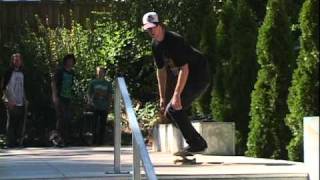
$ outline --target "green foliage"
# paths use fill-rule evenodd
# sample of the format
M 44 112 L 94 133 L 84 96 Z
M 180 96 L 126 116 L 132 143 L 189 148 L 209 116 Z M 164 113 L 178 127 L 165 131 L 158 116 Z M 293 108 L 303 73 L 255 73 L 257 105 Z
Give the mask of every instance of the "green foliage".
M 215 74 L 213 80 L 213 84 L 214 84 L 212 92 L 212 98 L 211 103 L 212 115 L 214 120 L 221 121 L 231 121 L 233 120 L 229 113 L 230 109 L 230 104 L 228 101 L 229 95 L 227 94 L 225 80 L 226 70 L 229 65 L 230 67 L 231 48 L 230 50 L 231 44 L 231 23 L 234 16 L 234 5 L 231 0 L 227 0 L 224 5 L 220 14 L 219 20 L 216 31 L 216 61 Z
M 217 61 L 215 65 L 215 74 L 213 86 L 211 107 L 214 119 L 220 121 L 233 121 L 236 123 L 237 135 L 237 154 L 243 154 L 245 150 L 248 130 L 250 99 L 250 95 L 256 79 L 257 66 L 255 53 L 256 47 L 257 26 L 254 14 L 247 4 L 246 0 L 241 0 L 235 3 L 230 0 L 225 2 L 220 15 L 219 23 L 217 27 L 216 47 Z
M 282 0 L 269 0 L 267 7 L 267 13 L 263 24 L 259 30 L 257 49 L 258 63 L 260 64 L 260 68 L 258 72 L 258 78 L 255 84 L 255 88 L 252 93 L 251 108 L 250 113 L 251 119 L 249 127 L 250 131 L 247 144 L 248 148 L 246 155 L 257 157 L 282 158 L 286 158 L 285 146 L 288 140 L 288 130 L 284 123 L 284 119 L 287 112 L 286 99 L 288 94 L 288 90 L 292 65 L 292 44 L 290 38 L 290 32 L 287 15 Z
M 254 14 L 247 4 L 245 0 L 238 0 L 237 2 L 236 13 L 231 26 L 232 36 L 230 66 L 227 67 L 225 76 L 226 84 L 226 89 L 229 95 L 230 109 L 230 115 L 233 119 L 236 125 L 236 128 L 239 132 L 237 137 L 239 144 L 237 144 L 237 154 L 243 154 L 246 148 L 246 142 L 248 133 L 250 101 L 251 99 L 250 94 L 254 87 L 254 84 L 256 80 L 257 70 L 256 52 L 257 34 L 257 27 Z
M 310 116 L 319 116 L 319 28 L 319 2 L 316 0 L 307 0 L 302 7 L 299 20 L 302 33 L 300 39 L 301 47 L 297 61 L 298 66 L 293 73 L 292 84 L 289 90 L 288 103 L 290 113 L 287 114 L 286 123 L 289 126 L 293 136 L 288 146 L 288 154 L 290 160 L 299 161 L 303 161 L 303 117 Z
M 128 85 L 133 98 L 137 98 L 141 101 L 152 101 L 155 96 L 156 84 L 151 84 L 147 82 L 155 82 L 155 76 L 149 75 L 153 70 L 146 41 L 140 37 L 142 37 L 139 29 L 133 29 L 124 21 L 116 21 L 107 14 L 103 13 L 96 13 L 94 23 L 87 23 L 87 28 L 73 21 L 70 28 L 61 27 L 51 28 L 41 23 L 41 20 L 36 16 L 37 25 L 34 27 L 27 25 L 18 46 L 18 50 L 23 54 L 28 77 L 27 88 L 27 92 L 31 107 L 32 114 L 35 121 L 32 126 L 37 128 L 40 131 L 48 131 L 54 128 L 55 120 L 55 114 L 51 100 L 51 77 L 56 68 L 61 65 L 63 56 L 68 53 L 74 53 L 76 58 L 75 73 L 76 71 L 75 94 L 73 102 L 74 108 L 74 122 L 76 126 L 78 120 L 82 118 L 83 105 L 88 83 L 95 75 L 95 66 L 105 66 L 107 69 L 107 79 L 113 79 L 117 76 L 124 76 Z M 38 136 L 43 136 L 46 132 L 38 132 Z
M 135 108 L 137 116 L 137 120 L 138 119 L 140 124 L 143 126 L 142 129 L 151 129 L 159 120 L 159 110 L 158 103 L 156 102 L 146 102 L 142 107 L 140 106 L 136 106 Z
M 287 112 L 286 100 L 292 69 L 292 43 L 290 39 L 290 22 L 294 23 L 291 29 L 295 34 L 295 45 L 298 46 L 299 27 L 297 25 L 297 11 L 303 1 L 293 0 L 286 1 L 280 0 L 270 0 L 266 9 L 267 0 L 227 0 L 223 1 L 213 0 L 194 1 L 190 0 L 137 0 L 135 1 L 108 1 L 110 7 L 107 12 L 95 12 L 86 24 L 78 24 L 76 19 L 71 19 L 66 27 L 64 21 L 57 27 L 48 27 L 44 20 L 37 18 L 30 20 L 23 33 L 14 36 L 12 41 L 0 47 L 0 53 L 4 61 L 4 65 L 0 63 L 0 74 L 2 74 L 9 61 L 10 54 L 19 50 L 23 55 L 28 75 L 27 84 L 27 92 L 31 107 L 32 115 L 32 127 L 37 133 L 38 137 L 44 136 L 46 132 L 55 126 L 55 115 L 51 100 L 51 89 L 50 85 L 52 73 L 61 63 L 62 57 L 67 53 L 75 53 L 77 60 L 75 70 L 77 74 L 74 103 L 75 117 L 75 125 L 82 116 L 83 97 L 86 92 L 88 82 L 93 78 L 96 66 L 107 66 L 107 79 L 113 79 L 117 76 L 124 76 L 128 85 L 130 94 L 134 102 L 138 102 L 135 108 L 142 127 L 149 129 L 158 118 L 158 109 L 156 101 L 158 93 L 150 45 L 150 38 L 141 31 L 141 19 L 144 13 L 151 11 L 158 12 L 162 21 L 168 25 L 168 29 L 182 34 L 190 44 L 201 50 L 208 57 L 213 77 L 213 86 L 193 105 L 197 113 L 204 114 L 211 114 L 216 121 L 236 121 L 237 153 L 242 154 L 248 130 L 248 109 L 251 102 L 250 114 L 251 118 L 247 155 L 261 157 L 286 158 L 286 147 L 289 133 L 283 121 L 286 115 L 286 124 L 290 127 L 293 137 L 288 147 L 289 157 L 293 160 L 301 160 L 302 138 L 302 116 L 319 115 L 319 81 L 317 80 L 319 75 L 318 8 L 318 0 L 307 0 L 301 13 L 300 22 L 302 32 L 298 66 L 294 74 L 288 102 L 290 113 Z M 254 51 L 257 32 L 255 21 L 263 24 L 259 32 L 259 41 L 256 47 L 260 68 L 257 81 L 254 87 L 250 101 L 249 95 L 256 77 L 256 64 Z M 0 118 L 3 118 L 4 108 L 0 107 Z M 0 136 L 0 147 L 5 141 Z M 258 18 L 254 19 L 254 12 Z M 247 8 L 246 3 L 251 7 Z M 285 12 L 289 14 L 288 18 Z
M 182 34 L 190 44 L 201 49 L 204 54 L 208 56 L 209 60 L 213 63 L 214 58 L 213 56 L 215 47 L 214 44 L 214 30 L 216 25 L 215 19 L 215 15 L 217 8 L 217 1 L 213 0 L 192 1 L 170 0 L 171 1 L 162 0 L 155 2 L 151 0 L 145 1 L 127 1 L 120 3 L 112 3 L 113 8 L 111 13 L 113 17 L 118 19 L 120 18 L 134 23 L 131 24 L 138 28 L 141 23 L 142 15 L 149 11 L 156 11 L 159 15 L 161 21 L 168 25 L 168 29 Z M 210 96 L 210 92 L 208 92 L 194 105 L 197 113 L 206 114 L 210 114 L 210 108 L 209 104 Z
M 143 14 L 150 11 L 154 11 L 158 13 L 161 21 L 168 25 L 170 31 L 171 30 L 176 31 L 184 36 L 191 44 L 195 46 L 199 44 L 202 25 L 205 18 L 217 5 L 217 0 L 203 0 L 199 1 L 185 0 L 160 0 L 156 1 L 152 0 L 138 0 L 136 1 L 122 1 L 124 2 L 115 1 L 111 2 L 111 12 L 113 19 L 118 19 L 124 20 L 124 19 L 136 28 L 141 27 L 142 23 L 141 21 Z
M 207 57 L 209 64 L 211 72 L 211 76 L 213 76 L 215 68 L 215 34 L 214 34 L 216 27 L 217 21 L 215 17 L 216 14 L 213 12 L 209 15 L 208 15 L 204 23 L 203 22 L 203 27 L 201 36 L 200 47 L 201 52 Z M 193 105 L 196 110 L 197 113 L 203 115 L 211 115 L 211 110 L 210 106 L 211 100 L 212 82 L 210 82 L 210 85 L 207 90 Z
M 266 7 L 268 0 L 247 0 L 248 3 L 251 8 L 254 12 L 257 17 L 257 21 L 259 24 L 262 23 L 265 16 L 266 11 Z

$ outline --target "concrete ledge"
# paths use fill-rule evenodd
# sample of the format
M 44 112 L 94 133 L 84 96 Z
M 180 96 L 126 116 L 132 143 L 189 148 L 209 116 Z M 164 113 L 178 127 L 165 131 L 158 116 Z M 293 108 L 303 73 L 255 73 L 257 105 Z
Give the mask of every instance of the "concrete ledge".
M 232 122 L 193 122 L 192 124 L 199 133 L 204 137 L 208 144 L 208 147 L 204 154 L 211 155 L 235 155 L 235 124 Z M 168 152 L 173 153 L 178 151 L 187 146 L 187 144 L 184 139 L 179 129 L 171 124 L 160 124 L 154 128 L 153 133 L 154 141 L 153 146 L 153 150 L 159 152 Z
M 304 161 L 307 167 L 309 172 L 310 180 L 319 180 L 319 117 L 305 117 L 304 120 Z

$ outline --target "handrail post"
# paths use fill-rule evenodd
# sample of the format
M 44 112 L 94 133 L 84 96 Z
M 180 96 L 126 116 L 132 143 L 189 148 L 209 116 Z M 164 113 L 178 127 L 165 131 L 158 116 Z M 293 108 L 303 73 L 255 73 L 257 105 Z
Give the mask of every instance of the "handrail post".
M 116 83 L 116 87 L 114 103 L 115 117 L 114 140 L 114 172 L 120 174 L 121 170 L 120 169 L 120 157 L 121 139 L 121 123 L 120 104 L 120 91 L 118 83 Z
M 141 180 L 141 162 L 143 163 L 143 167 L 146 174 L 147 179 L 152 180 L 157 180 L 155 172 L 146 147 L 141 132 L 131 101 L 124 79 L 125 78 L 119 77 L 116 81 L 115 95 L 114 102 L 115 117 L 114 134 L 114 170 L 113 174 L 121 174 L 121 166 L 120 162 L 121 148 L 121 110 L 120 101 L 122 100 L 127 114 L 130 127 L 132 131 L 133 160 L 133 175 L 133 179 L 137 180 Z M 130 172 L 124 172 L 127 174 Z
M 137 146 L 137 143 L 134 137 L 135 136 L 132 136 L 133 152 L 133 179 L 136 180 L 140 180 L 141 178 L 140 163 L 140 159 L 139 150 Z

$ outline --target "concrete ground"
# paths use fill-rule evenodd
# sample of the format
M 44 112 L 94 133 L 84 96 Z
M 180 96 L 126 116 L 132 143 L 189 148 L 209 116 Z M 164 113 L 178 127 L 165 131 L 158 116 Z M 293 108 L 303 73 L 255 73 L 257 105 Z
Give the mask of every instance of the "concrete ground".
M 11 149 L 0 150 L 0 180 L 29 179 L 131 179 L 130 174 L 116 175 L 112 174 L 113 171 L 113 147 L 70 147 L 66 148 L 33 148 Z M 303 163 L 280 160 L 263 159 L 238 156 L 215 156 L 195 155 L 197 164 L 193 165 L 181 165 L 173 163 L 176 158 L 172 154 L 155 152 L 150 151 L 150 155 L 156 171 L 158 179 L 187 179 L 191 178 L 196 179 L 206 178 L 217 179 L 295 179 L 307 180 L 307 170 Z M 122 171 L 127 172 L 131 172 L 132 156 L 132 148 L 122 148 L 121 154 Z M 107 171 L 111 174 L 106 174 Z

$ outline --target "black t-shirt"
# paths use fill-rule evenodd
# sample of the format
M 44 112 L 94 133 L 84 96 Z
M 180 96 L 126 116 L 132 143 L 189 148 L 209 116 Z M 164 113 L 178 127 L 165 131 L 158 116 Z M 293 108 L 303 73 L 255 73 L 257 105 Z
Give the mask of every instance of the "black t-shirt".
M 191 46 L 184 40 L 182 36 L 174 32 L 166 31 L 163 41 L 159 42 L 153 40 L 152 45 L 152 50 L 154 57 L 156 66 L 159 70 L 164 67 L 169 69 L 172 74 L 177 77 L 179 72 L 180 68 L 186 64 L 190 65 L 189 66 L 189 71 L 188 82 L 199 82 L 208 81 L 209 76 L 208 72 L 207 61 L 201 53 L 196 49 Z

